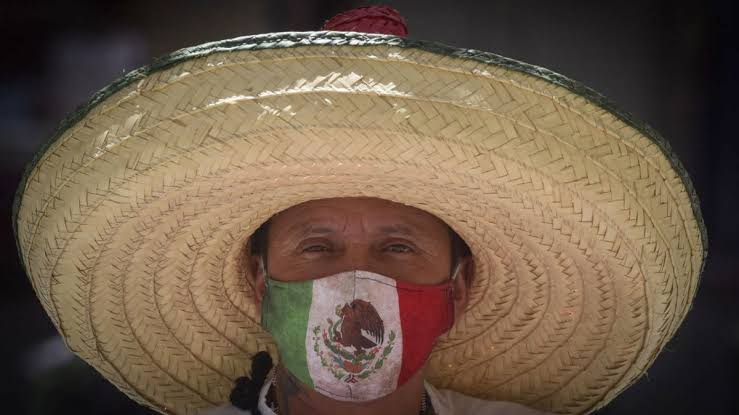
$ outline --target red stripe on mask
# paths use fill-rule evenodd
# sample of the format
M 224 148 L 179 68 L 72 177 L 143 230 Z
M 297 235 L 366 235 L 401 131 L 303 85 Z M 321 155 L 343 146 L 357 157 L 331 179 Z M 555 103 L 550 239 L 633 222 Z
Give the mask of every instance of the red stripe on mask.
M 402 363 L 397 385 L 403 384 L 420 369 L 428 357 L 438 337 L 450 329 L 454 321 L 454 306 L 452 298 L 451 283 L 431 286 L 413 284 L 397 281 L 398 299 L 402 333 Z

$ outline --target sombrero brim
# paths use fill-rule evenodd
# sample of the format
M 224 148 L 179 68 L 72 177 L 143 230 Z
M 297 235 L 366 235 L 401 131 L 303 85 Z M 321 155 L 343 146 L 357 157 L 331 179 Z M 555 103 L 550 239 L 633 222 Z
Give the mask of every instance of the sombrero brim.
M 226 401 L 234 379 L 247 373 L 250 356 L 260 350 L 276 351 L 270 338 L 258 325 L 243 262 L 249 235 L 275 212 L 310 199 L 349 196 L 379 197 L 424 209 L 450 224 L 469 244 L 477 263 L 470 304 L 464 318 L 438 344 L 429 360 L 432 383 L 485 399 L 509 400 L 560 413 L 585 413 L 603 406 L 643 373 L 680 325 L 692 302 L 705 261 L 706 237 L 697 197 L 687 174 L 663 138 L 589 89 L 558 74 L 497 55 L 390 36 L 340 32 L 307 32 L 258 35 L 205 44 L 173 53 L 112 83 L 66 120 L 28 166 L 14 203 L 13 220 L 20 257 L 41 303 L 71 349 L 132 398 L 164 413 L 190 413 Z

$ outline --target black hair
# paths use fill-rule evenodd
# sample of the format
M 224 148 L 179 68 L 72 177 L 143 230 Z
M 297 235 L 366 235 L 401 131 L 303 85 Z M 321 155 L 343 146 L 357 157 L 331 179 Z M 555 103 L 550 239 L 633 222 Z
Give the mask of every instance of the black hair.
M 450 273 L 454 272 L 454 269 L 460 260 L 466 257 L 471 256 L 471 250 L 467 244 L 456 231 L 451 228 L 451 226 L 446 225 L 449 232 L 451 244 L 451 268 Z
M 267 258 L 268 234 L 271 218 L 270 218 L 259 226 L 250 237 L 250 256 L 262 256 L 266 267 Z

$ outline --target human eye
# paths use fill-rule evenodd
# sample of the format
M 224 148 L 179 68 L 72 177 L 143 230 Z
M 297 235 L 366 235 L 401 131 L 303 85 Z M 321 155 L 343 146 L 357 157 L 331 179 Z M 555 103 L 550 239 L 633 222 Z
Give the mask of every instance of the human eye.
M 395 243 L 387 246 L 386 249 L 393 253 L 409 253 L 413 252 L 413 249 L 408 246 L 404 244 Z
M 329 248 L 324 245 L 311 245 L 302 249 L 302 252 L 323 252 L 329 250 L 327 249 Z
M 331 241 L 324 239 L 314 239 L 307 240 L 300 244 L 298 251 L 302 253 L 316 253 L 327 252 L 332 250 L 332 245 Z

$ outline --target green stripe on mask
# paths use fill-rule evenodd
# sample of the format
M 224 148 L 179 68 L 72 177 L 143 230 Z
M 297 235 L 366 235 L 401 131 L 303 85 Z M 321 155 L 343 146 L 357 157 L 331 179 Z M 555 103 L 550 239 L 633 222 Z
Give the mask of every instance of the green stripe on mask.
M 289 367 L 292 374 L 304 383 L 312 387 L 314 386 L 308 370 L 305 344 L 308 327 L 309 312 L 311 307 L 313 290 L 313 281 L 289 282 L 289 283 L 277 281 L 266 277 L 266 289 L 262 307 L 262 327 L 270 333 L 277 344 L 280 355 L 280 359 L 285 367 Z

